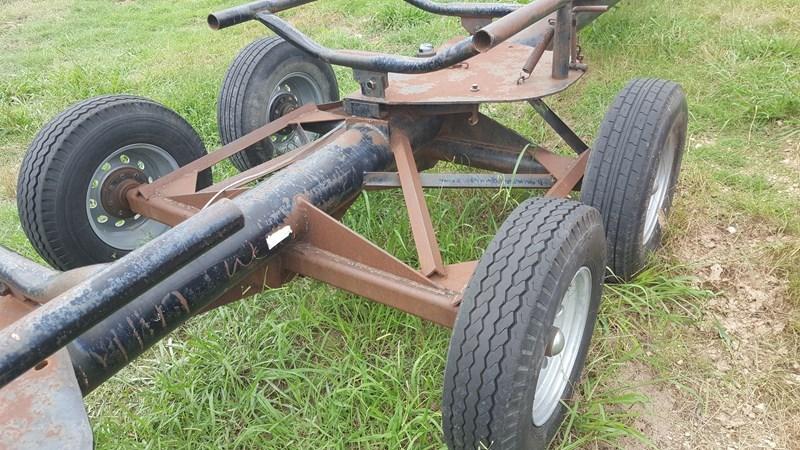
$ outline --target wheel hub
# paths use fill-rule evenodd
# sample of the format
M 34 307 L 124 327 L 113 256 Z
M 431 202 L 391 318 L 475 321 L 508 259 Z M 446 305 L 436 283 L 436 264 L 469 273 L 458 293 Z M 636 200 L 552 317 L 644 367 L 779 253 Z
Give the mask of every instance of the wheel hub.
M 299 108 L 300 102 L 295 95 L 290 92 L 279 92 L 272 101 L 269 113 L 269 121 L 272 122 Z M 291 127 L 286 127 L 274 134 L 279 137 L 281 141 L 286 139 L 293 131 Z
M 551 330 L 551 337 L 546 348 L 545 352 L 545 356 L 552 357 L 558 355 L 564 348 L 565 343 L 565 339 L 564 335 L 559 328 L 553 327 Z
M 137 186 L 148 183 L 178 168 L 177 162 L 167 151 L 155 145 L 144 143 L 138 143 L 125 146 L 113 152 L 100 162 L 89 179 L 86 192 L 86 210 L 87 218 L 94 234 L 107 245 L 122 250 L 132 250 L 168 229 L 168 226 L 142 216 L 131 210 L 127 197 L 128 192 Z
M 592 274 L 588 267 L 582 266 L 574 275 L 564 295 L 560 300 L 554 320 L 544 339 L 544 356 L 537 380 L 532 408 L 532 420 L 535 426 L 541 426 L 547 422 L 558 408 L 563 394 L 568 385 L 574 366 L 581 348 L 581 344 L 588 317 L 590 301 L 592 293 Z
M 127 197 L 127 193 L 132 189 L 140 185 L 148 182 L 146 174 L 143 171 L 133 167 L 122 167 L 115 170 L 108 175 L 100 189 L 101 202 L 106 211 L 116 217 L 124 219 L 133 217 L 136 213 L 131 210 Z

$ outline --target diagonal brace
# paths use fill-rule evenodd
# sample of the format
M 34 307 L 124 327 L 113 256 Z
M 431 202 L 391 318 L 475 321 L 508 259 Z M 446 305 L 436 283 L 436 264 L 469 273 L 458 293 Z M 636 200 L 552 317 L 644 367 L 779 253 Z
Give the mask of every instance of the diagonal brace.
M 551 128 L 578 154 L 585 152 L 589 147 L 564 121 L 546 104 L 539 98 L 529 99 L 529 102 L 534 109 Z
M 412 232 L 418 254 L 422 273 L 427 277 L 437 273 L 444 276 L 445 270 L 437 240 L 433 228 L 429 211 L 426 205 L 418 170 L 414 158 L 410 142 L 407 136 L 401 132 L 396 130 L 391 133 L 390 140 L 390 146 L 395 158 L 401 186 L 409 216 Z

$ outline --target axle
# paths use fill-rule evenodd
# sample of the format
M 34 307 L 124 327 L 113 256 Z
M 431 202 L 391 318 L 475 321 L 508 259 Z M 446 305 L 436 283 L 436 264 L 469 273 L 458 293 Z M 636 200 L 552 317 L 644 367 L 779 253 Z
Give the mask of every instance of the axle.
M 68 347 L 79 383 L 84 394 L 88 393 L 182 323 L 202 311 L 258 269 L 264 270 L 262 263 L 281 252 L 285 242 L 273 242 L 274 233 L 287 226 L 300 198 L 327 212 L 336 211 L 356 197 L 362 188 L 364 172 L 383 171 L 393 163 L 387 130 L 368 125 L 354 125 L 335 140 L 312 155 L 283 170 L 251 190 L 232 200 L 246 218 L 242 229 L 151 288 L 75 339 Z M 417 120 L 413 126 L 393 125 L 419 142 L 428 139 L 438 131 L 441 121 L 434 119 Z M 125 268 L 129 260 L 127 255 L 109 267 Z M 193 216 L 184 223 L 190 224 L 196 220 Z M 162 236 L 179 232 L 173 229 Z

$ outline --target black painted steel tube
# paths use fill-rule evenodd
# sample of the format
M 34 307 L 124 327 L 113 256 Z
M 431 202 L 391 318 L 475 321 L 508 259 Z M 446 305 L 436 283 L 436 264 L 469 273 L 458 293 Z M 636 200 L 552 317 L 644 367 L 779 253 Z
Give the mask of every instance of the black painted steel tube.
M 532 152 L 528 151 L 521 155 L 517 152 L 503 151 L 463 142 L 446 140 L 434 140 L 429 146 L 426 154 L 438 160 L 451 162 L 457 164 L 484 170 L 490 170 L 506 174 L 516 173 L 523 174 L 548 174 L 547 170 L 532 157 Z
M 331 213 L 360 192 L 365 172 L 386 170 L 394 160 L 388 145 L 387 132 L 371 126 L 356 125 L 316 152 L 279 172 L 249 191 L 232 200 L 244 212 L 246 225 L 243 229 L 183 268 L 78 338 L 68 347 L 82 392 L 88 393 L 174 329 L 210 304 L 229 289 L 239 287 L 238 283 L 256 268 L 256 261 L 271 258 L 281 247 L 269 247 L 266 238 L 285 224 L 290 213 L 294 210 L 296 197 L 301 195 L 320 209 Z M 431 139 L 441 125 L 438 118 L 422 118 L 402 127 L 416 145 Z
M 426 0 L 403 0 L 416 7 L 428 12 L 439 15 L 481 18 L 492 18 L 505 16 L 525 5 L 517 4 L 485 3 L 442 3 Z
M 275 13 L 315 1 L 316 0 L 260 0 L 240 5 L 210 14 L 207 19 L 208 26 L 213 29 L 217 30 L 246 22 L 255 19 L 256 13 L 265 12 Z
M 38 293 L 43 280 L 47 280 L 58 275 L 60 272 L 38 264 L 4 247 L 0 246 L 0 282 L 6 285 L 14 294 L 21 294 L 29 297 Z
M 192 220 L 181 224 L 173 230 L 158 237 L 65 292 L 53 300 L 25 316 L 0 332 L 0 388 L 34 366 L 101 321 L 166 277 L 243 226 L 244 218 L 238 207 L 231 202 L 226 200 L 199 214 Z
M 406 57 L 395 55 L 378 53 L 335 50 L 322 46 L 274 14 L 266 13 L 258 13 L 255 18 L 279 36 L 313 56 L 331 64 L 349 67 L 356 69 L 378 72 L 407 73 L 425 73 L 443 69 L 463 61 L 477 54 L 477 50 L 473 46 L 471 38 L 466 38 L 451 46 L 440 51 L 434 57 Z
M 581 154 L 588 149 L 588 146 L 542 99 L 532 99 L 528 101 L 534 109 L 543 119 L 577 154 Z

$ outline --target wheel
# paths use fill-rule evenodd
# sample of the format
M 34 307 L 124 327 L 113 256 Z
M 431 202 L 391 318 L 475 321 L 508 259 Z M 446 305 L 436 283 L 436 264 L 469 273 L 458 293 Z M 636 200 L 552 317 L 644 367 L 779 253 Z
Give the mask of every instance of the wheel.
M 537 198 L 526 201 L 516 208 L 504 223 L 480 260 L 464 294 L 450 342 L 445 373 L 442 414 L 445 439 L 450 449 L 544 449 L 556 434 L 566 410 L 563 402 L 569 399 L 581 373 L 593 330 L 601 295 L 604 266 L 605 241 L 600 214 L 596 209 L 570 200 Z
M 227 71 L 218 99 L 218 127 L 223 144 L 227 144 L 305 104 L 320 104 L 339 100 L 339 93 L 336 78 L 330 65 L 305 53 L 279 37 L 268 37 L 253 42 L 240 52 Z M 301 136 L 296 130 L 284 130 L 244 151 L 232 156 L 229 160 L 242 172 L 299 146 L 306 140 L 315 140 L 319 136 L 306 130 L 306 136 Z
M 593 145 L 582 184 L 581 197 L 583 202 L 600 210 L 607 236 L 608 265 L 612 273 L 609 279 L 629 280 L 644 267 L 648 253 L 659 247 L 666 218 L 670 208 L 685 146 L 688 113 L 685 96 L 680 86 L 673 82 L 654 79 L 639 79 L 631 82 L 619 93 L 603 120 L 598 137 Z
M 110 261 L 123 255 L 168 229 L 166 225 L 140 216 L 129 209 L 124 193 L 133 186 L 154 180 L 206 154 L 202 141 L 190 125 L 178 115 L 160 104 L 140 97 L 114 95 L 94 98 L 75 104 L 51 120 L 36 136 L 23 159 L 18 180 L 18 208 L 23 229 L 38 253 L 53 266 L 61 270 Z M 197 188 L 208 187 L 212 182 L 211 171 L 207 170 L 198 175 Z

